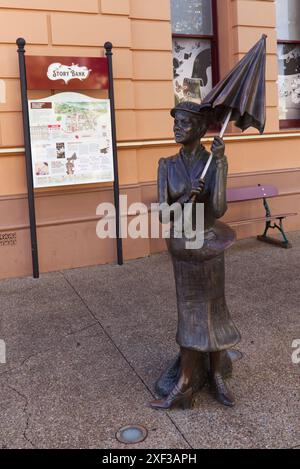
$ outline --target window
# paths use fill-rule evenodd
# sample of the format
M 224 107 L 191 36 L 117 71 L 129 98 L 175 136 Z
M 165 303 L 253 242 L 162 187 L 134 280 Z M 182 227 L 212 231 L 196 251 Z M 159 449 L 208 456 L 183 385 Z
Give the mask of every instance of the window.
M 216 0 L 171 0 L 171 14 L 173 45 L 173 64 L 174 82 L 175 102 L 188 101 L 200 102 L 212 88 L 214 84 L 218 81 L 218 64 L 216 14 Z
M 281 128 L 296 127 L 300 127 L 300 0 L 276 0 L 277 18 L 278 54 L 278 61 L 279 75 L 278 79 L 279 95 L 279 115 Z

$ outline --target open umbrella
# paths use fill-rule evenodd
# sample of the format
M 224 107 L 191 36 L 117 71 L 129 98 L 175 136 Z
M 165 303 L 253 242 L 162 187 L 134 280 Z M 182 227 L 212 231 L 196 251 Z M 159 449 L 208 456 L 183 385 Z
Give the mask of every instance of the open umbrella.
M 243 131 L 250 127 L 257 128 L 261 134 L 264 130 L 266 117 L 265 106 L 265 79 L 266 57 L 266 35 L 262 35 L 261 39 L 257 42 L 245 56 L 241 59 L 227 76 L 215 86 L 202 102 L 212 106 L 213 120 L 216 122 L 223 122 L 223 126 L 219 137 L 223 137 L 229 121 L 234 121 L 235 125 Z M 212 153 L 200 178 L 204 179 L 212 159 Z

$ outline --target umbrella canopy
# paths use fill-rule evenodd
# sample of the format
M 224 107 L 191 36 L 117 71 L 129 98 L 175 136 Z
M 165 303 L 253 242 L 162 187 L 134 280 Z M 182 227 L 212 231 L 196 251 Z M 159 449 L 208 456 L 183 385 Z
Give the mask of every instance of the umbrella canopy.
M 242 58 L 228 75 L 214 87 L 210 93 L 203 99 L 203 104 L 211 104 L 213 111 L 213 121 L 224 122 L 231 111 L 230 120 L 235 121 L 235 125 L 243 131 L 250 127 L 254 127 L 263 133 L 265 125 L 266 116 L 265 105 L 265 79 L 266 57 L 266 35 L 263 36 L 246 55 Z

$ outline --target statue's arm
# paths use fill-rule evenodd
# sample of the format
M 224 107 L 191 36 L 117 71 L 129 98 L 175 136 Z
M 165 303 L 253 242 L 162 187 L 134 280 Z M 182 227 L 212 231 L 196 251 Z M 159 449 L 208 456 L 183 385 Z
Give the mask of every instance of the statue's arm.
M 227 209 L 227 205 L 226 194 L 227 184 L 228 164 L 226 156 L 221 157 L 223 158 L 216 158 L 215 161 L 216 166 L 213 186 L 211 195 L 212 197 L 212 203 L 213 213 L 215 218 L 221 218 L 225 213 Z
M 169 203 L 168 198 L 168 189 L 167 168 L 167 164 L 165 158 L 161 158 L 159 161 L 158 168 L 158 175 L 157 179 L 158 185 L 158 202 L 159 204 L 164 203 Z
M 159 211 L 159 218 L 161 223 L 163 223 L 164 218 L 164 214 L 162 209 L 161 208 L 161 204 L 169 204 L 168 189 L 167 163 L 165 158 L 161 158 L 159 161 L 158 166 L 158 175 L 157 179 L 158 189 L 158 202 L 160 206 Z

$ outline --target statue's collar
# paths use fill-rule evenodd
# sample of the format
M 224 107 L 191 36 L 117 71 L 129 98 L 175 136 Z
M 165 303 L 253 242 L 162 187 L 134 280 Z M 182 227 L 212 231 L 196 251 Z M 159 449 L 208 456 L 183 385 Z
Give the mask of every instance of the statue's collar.
M 190 162 L 188 161 L 193 162 L 199 159 L 203 158 L 206 152 L 205 148 L 200 142 L 195 152 L 191 154 L 186 151 L 185 150 L 183 146 L 180 151 L 180 155 L 184 160 L 185 161 Z
M 195 162 L 200 160 L 205 156 L 206 152 L 205 148 L 200 142 L 199 145 L 194 153 L 189 153 L 182 147 L 179 153 L 184 162 L 188 164 L 189 165 L 193 165 Z
M 179 153 L 179 157 L 178 162 L 182 169 L 182 173 L 183 173 L 189 182 L 192 179 L 199 179 L 201 173 L 205 165 L 209 154 L 208 153 L 203 145 L 199 144 L 199 146 L 195 152 L 192 155 L 184 151 L 183 147 Z

